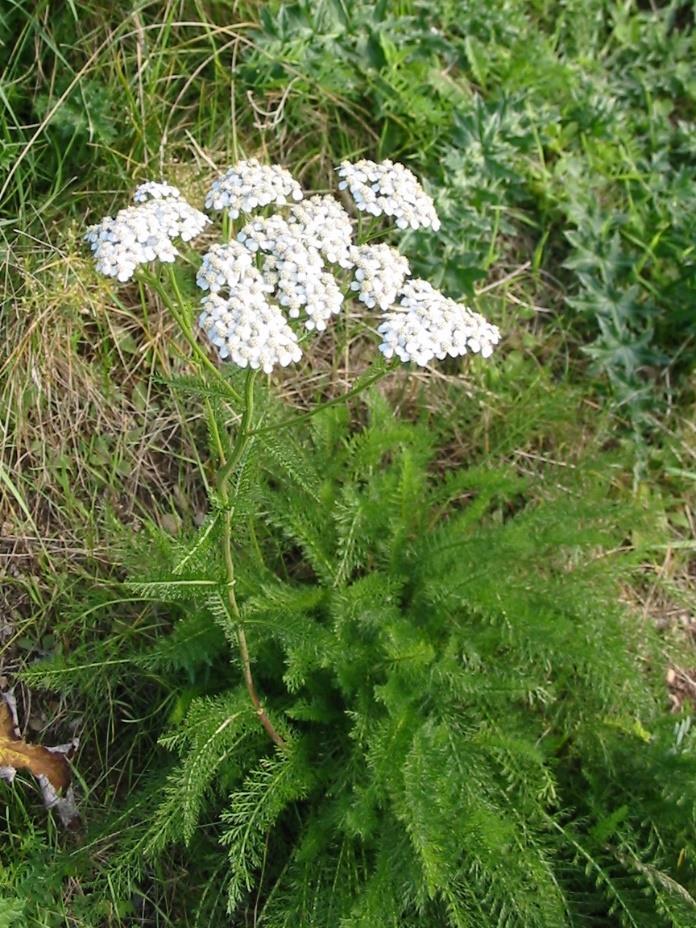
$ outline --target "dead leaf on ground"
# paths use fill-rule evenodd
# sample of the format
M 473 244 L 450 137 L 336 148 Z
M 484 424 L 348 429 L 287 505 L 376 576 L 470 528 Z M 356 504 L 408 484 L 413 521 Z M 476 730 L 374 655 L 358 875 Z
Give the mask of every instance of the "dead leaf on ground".
M 676 713 L 683 711 L 686 704 L 696 705 L 696 672 L 690 672 L 682 668 L 676 666 L 672 666 L 668 668 L 666 676 L 667 687 L 668 687 L 672 711 Z
M 12 783 L 18 770 L 23 770 L 32 774 L 38 782 L 46 808 L 55 809 L 62 823 L 69 828 L 78 818 L 71 782 L 71 770 L 68 761 L 77 747 L 77 739 L 68 744 L 51 747 L 31 744 L 21 738 L 14 695 L 10 692 L 0 693 L 0 778 Z

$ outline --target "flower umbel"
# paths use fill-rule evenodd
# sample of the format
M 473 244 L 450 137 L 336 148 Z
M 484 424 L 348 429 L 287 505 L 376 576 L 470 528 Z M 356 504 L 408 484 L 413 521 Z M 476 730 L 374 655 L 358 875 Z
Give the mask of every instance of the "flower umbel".
M 265 219 L 257 219 L 245 225 L 237 237 L 252 253 L 261 252 L 267 255 L 262 264 L 262 271 L 264 279 L 275 293 L 280 305 L 287 309 L 290 318 L 298 318 L 303 308 L 307 316 L 305 327 L 309 330 L 324 331 L 331 316 L 340 312 L 343 296 L 335 278 L 324 269 L 324 262 L 318 249 L 306 242 L 300 224 L 290 224 L 278 215 Z
M 354 246 L 351 253 L 355 271 L 351 289 L 358 292 L 358 298 L 369 308 L 378 307 L 384 311 L 393 303 L 407 276 L 410 272 L 409 262 L 394 248 L 385 244 L 372 245 Z
M 196 282 L 198 287 L 211 293 L 218 293 L 223 290 L 231 291 L 242 286 L 248 287 L 251 282 L 257 282 L 263 288 L 261 278 L 253 263 L 253 259 L 250 253 L 240 244 L 236 242 L 231 242 L 226 244 L 213 244 L 204 256 L 196 278 Z
M 257 290 L 238 288 L 227 300 L 213 293 L 202 300 L 203 310 L 199 317 L 199 324 L 216 347 L 221 359 L 228 359 L 243 368 L 260 369 L 270 374 L 276 365 L 285 366 L 300 360 L 302 353 L 297 342 L 297 338 L 278 307 L 268 303 L 263 293 Z
M 176 238 L 187 242 L 199 235 L 210 221 L 207 216 L 194 208 L 181 198 L 179 194 L 162 199 L 146 187 L 162 188 L 169 185 L 144 184 L 135 192 L 143 201 L 138 204 L 119 211 L 114 218 L 108 216 L 99 223 L 88 228 L 84 239 L 89 243 L 95 258 L 97 270 L 106 276 L 114 277 L 123 282 L 130 280 L 138 266 L 156 260 L 171 264 L 179 253 L 173 243 Z
M 147 181 L 139 186 L 136 190 L 133 197 L 133 201 L 137 203 L 145 202 L 151 199 L 175 199 L 181 196 L 179 189 L 169 184 L 163 182 Z
M 301 234 L 291 228 L 286 219 L 279 215 L 273 215 L 266 218 L 255 218 L 244 225 L 237 235 L 237 240 L 249 251 L 253 253 L 260 252 L 281 257 L 291 253 L 299 247 L 304 247 Z
M 352 267 L 352 259 L 351 255 L 353 231 L 353 223 L 348 213 L 335 198 L 329 195 L 321 196 L 315 195 L 292 207 L 290 211 L 289 222 L 292 228 L 305 243 L 317 249 L 329 263 L 348 269 Z
M 224 244 L 214 244 L 205 256 L 197 276 L 198 287 L 211 293 L 201 303 L 203 310 L 199 318 L 199 324 L 218 351 L 221 360 L 228 359 L 242 367 L 249 367 L 270 373 L 276 365 L 285 366 L 300 359 L 301 354 L 296 335 L 292 330 L 279 307 L 269 302 L 268 297 L 277 287 L 255 266 L 253 253 L 237 241 Z
M 339 189 L 348 191 L 355 203 L 357 209 L 375 216 L 385 215 L 393 219 L 398 228 L 403 230 L 410 229 L 428 228 L 438 232 L 440 224 L 432 199 L 426 194 L 414 174 L 402 164 L 388 160 L 378 163 L 365 159 L 353 163 L 344 160 L 336 171 L 341 179 L 338 185 Z
M 384 315 L 384 320 L 377 328 L 382 337 L 381 351 L 386 358 L 396 357 L 405 362 L 412 361 L 421 366 L 427 365 L 434 357 L 442 361 L 446 356 L 456 357 L 471 353 L 480 353 L 483 358 L 490 356 L 501 335 L 497 327 L 487 322 L 482 316 L 446 297 L 424 280 L 412 279 L 402 288 L 400 304 Z
M 334 277 L 324 269 L 320 254 L 314 249 L 298 249 L 289 256 L 282 259 L 273 254 L 266 258 L 263 265 L 263 276 L 276 293 L 280 305 L 286 309 L 290 318 L 299 318 L 303 308 L 307 317 L 303 325 L 309 330 L 323 331 L 332 315 L 339 314 L 343 300 L 343 295 Z
M 237 163 L 213 183 L 205 201 L 206 209 L 226 210 L 232 219 L 238 218 L 241 213 L 250 213 L 257 209 L 271 204 L 281 206 L 302 200 L 303 196 L 301 187 L 286 168 L 276 165 L 263 165 L 256 159 L 250 159 Z

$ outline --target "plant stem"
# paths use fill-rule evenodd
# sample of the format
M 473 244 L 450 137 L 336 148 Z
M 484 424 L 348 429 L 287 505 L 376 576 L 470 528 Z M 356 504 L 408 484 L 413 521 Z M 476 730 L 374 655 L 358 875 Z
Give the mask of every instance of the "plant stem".
M 253 419 L 255 371 L 249 370 L 246 377 L 243 413 L 235 443 L 226 461 L 220 437 L 216 428 L 213 435 L 221 460 L 221 466 L 216 479 L 217 490 L 224 510 L 223 527 L 223 542 L 227 581 L 227 602 L 235 623 L 244 680 L 249 696 L 261 723 L 269 736 L 278 747 L 285 748 L 287 743 L 276 730 L 267 715 L 256 690 L 251 668 L 250 656 L 240 610 L 235 595 L 235 575 L 232 551 L 232 522 L 234 507 L 230 505 L 229 480 L 252 438 L 250 425 Z M 170 280 L 179 306 L 169 296 L 156 277 L 148 275 L 150 281 L 173 316 L 192 350 L 195 362 L 223 385 L 230 398 L 239 401 L 241 396 L 227 381 L 205 353 L 192 332 L 185 315 L 185 302 L 172 268 L 170 268 Z M 207 402 L 207 411 L 210 422 L 214 423 L 211 406 Z
M 286 748 L 286 742 L 272 724 L 258 695 L 252 673 L 250 656 L 241 614 L 235 593 L 235 574 L 232 550 L 232 525 L 234 506 L 230 504 L 229 481 L 250 442 L 256 435 L 267 431 L 285 428 L 309 418 L 321 409 L 340 403 L 361 392 L 386 374 L 389 368 L 378 370 L 354 388 L 341 396 L 325 402 L 310 412 L 284 421 L 269 428 L 252 430 L 256 371 L 248 370 L 246 378 L 242 416 L 235 442 L 229 454 L 225 459 L 220 436 L 215 429 L 213 435 L 222 464 L 216 478 L 216 484 L 223 511 L 223 544 L 226 573 L 227 601 L 235 626 L 245 685 L 260 722 L 273 742 L 280 748 Z M 223 385 L 230 398 L 239 401 L 241 396 L 227 381 L 203 350 L 191 330 L 186 314 L 185 300 L 181 292 L 173 269 L 169 267 L 169 277 L 176 300 L 172 300 L 155 275 L 148 275 L 148 279 L 174 317 L 181 332 L 191 348 L 195 362 L 213 376 L 215 380 Z M 214 424 L 211 406 L 207 403 L 208 420 Z
M 185 315 L 186 310 L 185 301 L 177 282 L 174 270 L 170 265 L 168 269 L 171 283 L 179 305 L 177 306 L 155 275 L 151 274 L 143 274 L 156 291 L 171 313 L 185 339 L 191 348 L 195 361 L 203 368 L 220 384 L 231 399 L 238 403 L 241 397 L 235 389 L 223 376 L 220 371 L 209 358 L 192 332 Z
M 217 478 L 218 491 L 224 504 L 228 504 L 228 482 L 231 475 L 241 458 L 252 437 L 250 426 L 253 417 L 254 399 L 254 387 L 256 371 L 250 369 L 246 375 L 244 398 L 244 408 L 236 440 L 231 452 L 218 473 Z
M 251 668 L 251 662 L 240 610 L 236 599 L 234 562 L 232 554 L 232 522 L 234 507 L 230 505 L 229 481 L 245 450 L 252 439 L 250 427 L 253 416 L 254 384 L 256 372 L 251 369 L 247 374 L 245 386 L 245 403 L 241 421 L 235 443 L 227 459 L 223 463 L 217 475 L 217 487 L 221 502 L 224 508 L 223 533 L 223 543 L 227 580 L 227 602 L 235 622 L 244 680 L 249 696 L 261 723 L 269 736 L 278 747 L 285 748 L 287 743 L 276 730 L 266 713 L 256 690 Z

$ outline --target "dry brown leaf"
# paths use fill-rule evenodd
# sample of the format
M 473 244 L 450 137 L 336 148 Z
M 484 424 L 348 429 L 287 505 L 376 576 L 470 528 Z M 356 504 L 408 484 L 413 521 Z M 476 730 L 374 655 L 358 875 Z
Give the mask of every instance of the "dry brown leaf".
M 78 817 L 71 788 L 71 771 L 68 759 L 75 751 L 77 740 L 65 745 L 50 747 L 31 744 L 20 737 L 15 700 L 11 692 L 0 694 L 0 778 L 12 783 L 18 770 L 24 770 L 32 774 L 38 781 L 46 808 L 55 808 L 63 824 L 71 825 Z
M 688 671 L 676 665 L 668 668 L 666 675 L 666 681 L 673 712 L 677 713 L 683 711 L 685 705 L 696 705 L 696 671 Z

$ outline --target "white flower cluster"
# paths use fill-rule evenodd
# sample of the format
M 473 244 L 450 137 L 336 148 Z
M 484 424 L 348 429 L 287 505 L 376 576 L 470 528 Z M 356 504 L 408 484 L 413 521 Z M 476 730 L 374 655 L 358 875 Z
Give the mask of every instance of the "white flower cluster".
M 151 199 L 175 199 L 181 196 L 179 189 L 173 186 L 163 182 L 148 181 L 140 185 L 136 190 L 133 197 L 134 202 L 141 203 Z
M 300 186 L 286 169 L 251 159 L 239 162 L 213 183 L 206 199 L 206 208 L 226 210 L 233 219 L 264 206 L 288 207 L 283 213 L 247 221 L 234 242 L 212 245 L 203 258 L 195 281 L 204 292 L 199 324 L 224 360 L 270 373 L 276 365 L 285 366 L 301 359 L 301 348 L 289 320 L 303 318 L 305 329 L 321 331 L 341 308 L 344 296 L 328 265 L 354 271 L 350 288 L 363 304 L 382 312 L 380 349 L 385 356 L 424 365 L 435 358 L 476 353 L 488 358 L 500 337 L 499 330 L 474 312 L 444 296 L 424 280 L 408 280 L 409 263 L 396 249 L 385 244 L 353 245 L 353 221 L 341 204 L 330 195 L 314 195 L 305 200 Z M 94 254 L 98 270 L 121 281 L 129 281 L 138 265 L 155 260 L 172 263 L 177 255 L 175 239 L 188 241 L 198 235 L 211 220 L 185 202 L 177 188 L 164 182 L 148 181 L 136 188 L 133 205 L 89 228 L 85 236 Z M 399 163 L 363 161 L 341 163 L 339 188 L 350 191 L 358 209 L 376 216 L 389 216 L 399 229 L 440 228 L 433 203 L 411 171 Z
M 85 237 L 95 257 L 97 270 L 107 276 L 116 278 L 122 282 L 130 280 L 137 266 L 156 260 L 169 263 L 173 262 L 179 253 L 173 243 L 176 238 L 188 241 L 196 237 L 210 221 L 207 216 L 176 196 L 163 199 L 147 199 L 137 205 L 119 211 L 115 218 L 107 217 L 99 223 L 88 228 Z
M 399 229 L 410 229 L 429 228 L 438 232 L 440 224 L 432 199 L 426 194 L 414 174 L 402 164 L 386 160 L 379 163 L 367 160 L 361 160 L 355 163 L 343 161 L 337 170 L 340 180 L 338 187 L 349 191 L 358 210 L 377 216 L 386 215 L 394 220 Z
M 213 293 L 202 300 L 203 310 L 199 317 L 199 324 L 210 340 L 217 347 L 220 359 L 228 359 L 243 368 L 260 369 L 269 374 L 276 365 L 285 366 L 300 360 L 302 353 L 295 335 L 278 307 L 268 303 L 262 291 L 253 289 L 245 283 L 226 299 Z
M 317 195 L 309 198 L 291 208 L 289 222 L 305 243 L 317 249 L 330 264 L 337 264 L 346 270 L 352 267 L 351 251 L 352 247 L 353 225 L 350 216 L 337 200 L 329 195 Z
M 298 318 L 303 308 L 307 318 L 304 326 L 309 330 L 324 331 L 331 316 L 340 312 L 343 296 L 336 280 L 324 267 L 324 262 L 318 249 L 304 241 L 299 224 L 290 224 L 278 215 L 265 219 L 256 219 L 245 225 L 238 235 L 238 240 L 253 253 L 260 251 L 267 255 L 262 266 L 263 278 L 275 292 L 281 306 L 286 308 L 291 318 Z
M 316 250 L 299 248 L 293 253 L 282 258 L 274 254 L 268 256 L 264 261 L 263 270 L 264 278 L 275 291 L 280 305 L 286 309 L 290 318 L 298 318 L 303 309 L 307 317 L 304 324 L 307 329 L 321 331 L 325 330 L 332 315 L 339 314 L 343 300 L 343 295 L 333 275 L 323 269 L 322 259 Z
M 276 365 L 285 366 L 300 359 L 301 353 L 296 336 L 278 306 L 269 303 L 268 298 L 274 288 L 254 265 L 253 254 L 237 241 L 224 244 L 214 244 L 204 256 L 196 281 L 201 289 L 209 291 L 209 295 L 203 298 L 199 324 L 218 351 L 221 358 L 230 360 L 242 367 L 259 368 L 269 374 Z
M 252 253 L 261 252 L 268 254 L 274 253 L 280 255 L 291 252 L 302 244 L 300 239 L 290 227 L 287 221 L 281 215 L 273 215 L 267 218 L 259 218 L 252 220 L 242 227 L 237 236 L 237 240 Z
M 480 353 L 483 358 L 489 357 L 500 338 L 499 330 L 478 314 L 446 297 L 424 280 L 412 279 L 403 288 L 399 306 L 384 315 L 385 321 L 377 327 L 382 337 L 381 351 L 388 360 L 395 355 L 403 362 L 414 361 L 423 367 L 434 358 L 441 360 L 448 356 L 455 357 L 470 353 Z
M 283 206 L 290 202 L 298 202 L 304 197 L 301 187 L 287 170 L 277 165 L 262 165 L 256 158 L 238 162 L 222 176 L 213 182 L 205 201 L 206 209 L 227 210 L 232 219 L 237 219 L 242 212 L 247 213 L 271 204 Z
M 213 244 L 203 258 L 202 264 L 197 273 L 196 282 L 199 288 L 214 293 L 218 293 L 224 289 L 232 291 L 241 286 L 261 282 L 261 276 L 253 264 L 253 258 L 249 251 L 236 241 L 225 244 Z
M 354 279 L 351 285 L 351 289 L 358 292 L 358 297 L 369 309 L 377 306 L 383 310 L 387 310 L 395 300 L 410 270 L 409 262 L 396 249 L 384 244 L 355 246 L 351 250 L 352 261 L 355 267 Z

